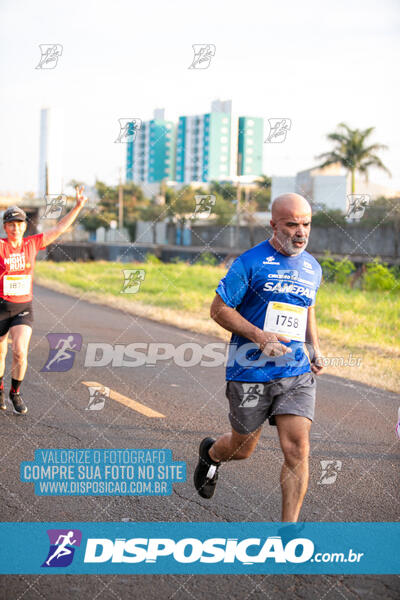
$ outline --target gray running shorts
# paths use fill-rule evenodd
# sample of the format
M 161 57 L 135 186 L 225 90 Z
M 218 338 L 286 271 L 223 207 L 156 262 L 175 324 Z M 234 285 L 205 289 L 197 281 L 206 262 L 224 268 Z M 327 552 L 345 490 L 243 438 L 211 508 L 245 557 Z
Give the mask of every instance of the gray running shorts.
M 292 414 L 306 417 L 312 421 L 314 417 L 316 386 L 315 378 L 312 372 L 307 372 L 296 376 L 277 379 L 264 383 L 233 381 L 227 381 L 226 393 L 230 406 L 229 418 L 233 429 L 240 434 L 247 434 L 255 431 L 268 419 L 270 425 L 276 425 L 275 414 Z

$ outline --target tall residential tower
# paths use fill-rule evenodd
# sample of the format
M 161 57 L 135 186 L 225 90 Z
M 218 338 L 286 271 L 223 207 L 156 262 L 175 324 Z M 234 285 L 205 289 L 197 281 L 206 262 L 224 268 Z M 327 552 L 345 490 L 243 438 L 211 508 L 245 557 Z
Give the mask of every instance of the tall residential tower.
M 262 118 L 252 117 L 239 117 L 238 136 L 237 163 L 237 174 L 245 176 L 260 176 L 263 172 L 263 130 L 264 126 Z
M 231 114 L 213 112 L 202 115 L 194 116 L 180 116 L 177 135 L 176 182 L 188 183 L 196 181 L 208 182 L 213 180 L 228 179 L 230 174 L 230 166 L 231 154 L 230 150 L 231 138 Z
M 163 110 L 155 110 L 154 119 L 142 123 L 141 128 L 137 130 L 135 139 L 127 143 L 126 180 L 136 183 L 155 183 L 160 182 L 164 179 L 170 180 L 175 178 L 175 127 L 173 122 L 165 120 Z
M 235 181 L 239 175 L 250 179 L 263 173 L 263 119 L 256 117 L 232 117 L 232 100 L 214 100 L 211 105 L 211 112 L 204 114 L 179 117 L 175 139 L 175 127 L 173 123 L 164 119 L 164 111 L 156 110 L 152 121 L 145 122 L 136 134 L 136 139 L 128 144 L 127 151 L 126 180 L 138 183 L 157 183 L 164 179 L 173 180 L 180 184 L 189 184 L 193 182 L 228 181 Z

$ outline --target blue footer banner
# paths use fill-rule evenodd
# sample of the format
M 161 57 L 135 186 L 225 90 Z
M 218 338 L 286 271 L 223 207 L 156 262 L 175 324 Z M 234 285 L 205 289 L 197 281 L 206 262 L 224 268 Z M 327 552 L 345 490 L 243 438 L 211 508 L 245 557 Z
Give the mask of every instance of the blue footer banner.
M 400 522 L 313 522 L 291 524 L 285 523 L 253 522 L 222 523 L 216 522 L 47 522 L 2 522 L 0 526 L 0 574 L 213 574 L 269 573 L 286 574 L 400 574 Z

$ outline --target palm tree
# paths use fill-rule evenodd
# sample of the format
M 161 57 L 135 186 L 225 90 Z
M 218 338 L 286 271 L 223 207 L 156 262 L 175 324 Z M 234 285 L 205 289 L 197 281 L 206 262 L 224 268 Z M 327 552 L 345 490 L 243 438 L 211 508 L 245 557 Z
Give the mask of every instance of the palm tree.
M 363 174 L 368 182 L 368 168 L 375 167 L 385 171 L 390 176 L 392 175 L 376 154 L 377 151 L 387 149 L 387 145 L 377 144 L 366 145 L 366 140 L 376 128 L 372 127 L 363 130 L 355 129 L 351 129 L 344 123 L 340 123 L 337 127 L 337 131 L 333 133 L 328 134 L 327 137 L 330 141 L 336 142 L 336 146 L 332 151 L 324 153 L 315 158 L 322 159 L 323 163 L 318 168 L 322 168 L 336 163 L 340 163 L 344 167 L 351 173 L 351 185 L 352 193 L 355 194 L 355 175 L 356 171 Z
M 251 200 L 254 200 L 257 204 L 257 210 L 262 211 L 268 211 L 270 206 L 271 200 L 271 185 L 272 181 L 270 177 L 262 173 L 254 182 L 257 188 L 253 188 L 250 194 Z

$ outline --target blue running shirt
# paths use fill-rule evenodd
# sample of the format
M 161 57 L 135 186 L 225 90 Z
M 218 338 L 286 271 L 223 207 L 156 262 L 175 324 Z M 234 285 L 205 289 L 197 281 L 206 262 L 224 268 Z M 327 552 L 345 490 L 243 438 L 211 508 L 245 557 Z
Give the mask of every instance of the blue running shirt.
M 315 258 L 305 251 L 296 256 L 291 257 L 280 253 L 266 240 L 245 252 L 235 260 L 224 278 L 220 280 L 216 291 L 228 307 L 236 308 L 243 317 L 256 326 L 263 330 L 268 306 L 271 302 L 286 303 L 307 309 L 315 304 L 315 297 L 322 278 L 322 270 Z M 232 334 L 226 370 L 226 380 L 253 382 L 265 382 L 275 379 L 294 376 L 310 371 L 310 363 L 304 342 L 293 340 L 284 344 L 291 347 L 291 353 L 278 357 L 269 357 L 262 353 L 256 345 L 245 338 L 236 334 Z M 272 304 L 271 308 L 278 305 Z

